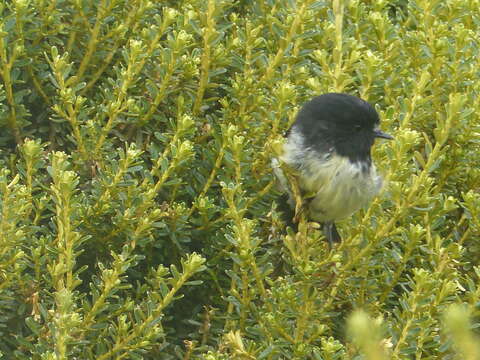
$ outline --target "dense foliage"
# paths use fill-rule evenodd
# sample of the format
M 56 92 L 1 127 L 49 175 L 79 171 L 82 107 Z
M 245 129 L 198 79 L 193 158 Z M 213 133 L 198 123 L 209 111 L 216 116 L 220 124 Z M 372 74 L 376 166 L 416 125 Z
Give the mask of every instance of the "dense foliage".
M 480 80 L 480 2 L 476 0 L 317 1 L 313 0 L 170 0 L 8 0 L 0 4 L 0 340 L 1 359 L 473 359 L 480 358 L 476 329 L 480 324 Z M 314 95 L 331 91 L 356 94 L 375 105 L 381 116 L 383 129 L 395 135 L 395 142 L 378 142 L 373 157 L 388 181 L 384 191 L 371 206 L 338 224 L 345 241 L 330 250 L 316 224 L 300 219 L 298 234 L 287 228 L 282 219 L 270 163 L 299 106 Z

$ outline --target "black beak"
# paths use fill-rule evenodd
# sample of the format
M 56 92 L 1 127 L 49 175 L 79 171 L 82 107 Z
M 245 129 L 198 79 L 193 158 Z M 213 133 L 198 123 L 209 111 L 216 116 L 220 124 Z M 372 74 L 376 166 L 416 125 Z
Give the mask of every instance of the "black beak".
M 395 139 L 390 135 L 378 129 L 375 129 L 374 131 L 374 135 L 375 137 L 391 140 Z

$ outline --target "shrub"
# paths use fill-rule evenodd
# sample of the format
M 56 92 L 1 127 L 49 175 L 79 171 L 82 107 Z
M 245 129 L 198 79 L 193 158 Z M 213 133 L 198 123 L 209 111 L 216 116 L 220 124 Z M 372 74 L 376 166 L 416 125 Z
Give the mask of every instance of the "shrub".
M 0 351 L 5 359 L 439 359 L 478 359 L 480 352 L 474 329 L 480 325 L 480 231 L 479 21 L 477 0 L 417 1 L 212 0 L 204 1 L 98 0 L 59 1 L 11 0 L 0 4 L 0 163 Z M 301 220 L 298 233 L 287 231 L 279 210 L 270 160 L 300 105 L 314 95 L 331 91 L 354 93 L 374 104 L 382 117 L 382 127 L 395 135 L 395 142 L 376 144 L 374 157 L 389 185 L 369 208 L 338 224 L 345 240 L 330 251 L 316 224 Z

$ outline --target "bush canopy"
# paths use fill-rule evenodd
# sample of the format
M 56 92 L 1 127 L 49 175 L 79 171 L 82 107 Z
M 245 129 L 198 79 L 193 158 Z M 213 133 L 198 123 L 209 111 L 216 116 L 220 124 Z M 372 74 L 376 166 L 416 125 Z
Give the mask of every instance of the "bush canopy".
M 206 359 L 346 359 L 480 359 L 477 329 L 480 325 L 480 21 L 480 0 L 351 0 L 347 1 L 283 0 L 5 0 L 0 5 L 0 359 Z M 375 106 L 382 120 L 382 129 L 396 136 L 393 142 L 376 142 L 373 157 L 387 183 L 381 195 L 367 208 L 338 224 L 344 241 L 330 249 L 317 225 L 301 217 L 297 233 L 285 226 L 270 163 L 299 107 L 313 96 L 330 91 L 358 95 Z

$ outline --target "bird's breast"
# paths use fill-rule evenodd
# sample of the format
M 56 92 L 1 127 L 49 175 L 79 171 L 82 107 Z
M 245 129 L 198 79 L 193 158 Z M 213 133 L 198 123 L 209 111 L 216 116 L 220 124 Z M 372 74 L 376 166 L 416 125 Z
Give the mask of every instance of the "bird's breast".
M 374 164 L 369 161 L 352 162 L 347 158 L 334 153 L 328 154 L 309 154 L 305 156 L 303 164 L 300 169 L 299 183 L 302 190 L 313 195 L 309 204 L 311 218 L 317 221 L 334 221 L 347 217 L 362 207 L 366 206 L 379 191 L 382 185 L 382 179 L 377 173 Z
M 299 174 L 298 182 L 301 189 L 307 197 L 310 218 L 318 222 L 333 221 L 347 217 L 362 207 L 366 206 L 380 190 L 382 186 L 382 179 L 377 173 L 374 165 L 369 158 L 353 162 L 345 156 L 338 155 L 332 147 L 325 146 L 325 151 L 320 152 L 305 145 L 304 137 L 294 127 L 288 137 L 287 141 L 284 145 L 284 152 L 280 159 Z M 288 189 L 287 181 L 280 168 L 276 159 L 272 164 L 275 172 L 280 181 L 283 189 L 289 193 L 291 205 L 295 204 L 291 193 Z

